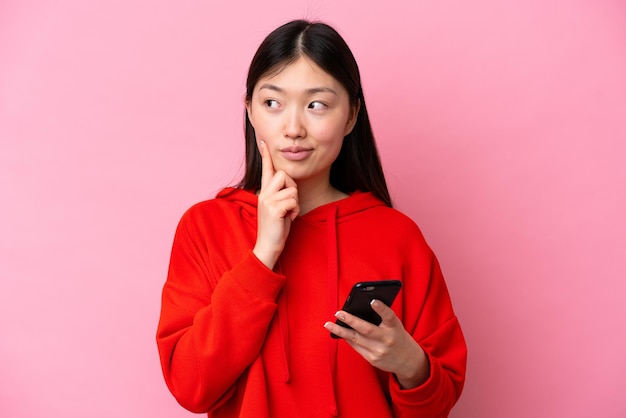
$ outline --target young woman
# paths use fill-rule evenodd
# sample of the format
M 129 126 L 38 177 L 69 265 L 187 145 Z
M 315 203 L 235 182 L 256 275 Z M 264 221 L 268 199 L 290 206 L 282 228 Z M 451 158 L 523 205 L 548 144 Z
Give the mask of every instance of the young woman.
M 392 207 L 368 117 L 357 65 L 347 45 L 337 32 L 325 24 L 297 20 L 275 29 L 261 44 L 249 68 L 246 99 L 246 172 L 239 186 L 222 190 L 214 199 L 194 205 L 181 219 L 174 240 L 157 337 L 162 368 L 168 387 L 182 406 L 194 412 L 206 412 L 211 417 L 446 417 L 460 395 L 465 378 L 466 346 L 437 261 L 415 223 Z M 353 285 L 359 281 L 399 279 L 403 287 L 391 308 L 376 299 L 370 304 L 383 320 L 378 327 L 339 309 Z M 345 328 L 335 324 L 336 317 L 353 328 Z

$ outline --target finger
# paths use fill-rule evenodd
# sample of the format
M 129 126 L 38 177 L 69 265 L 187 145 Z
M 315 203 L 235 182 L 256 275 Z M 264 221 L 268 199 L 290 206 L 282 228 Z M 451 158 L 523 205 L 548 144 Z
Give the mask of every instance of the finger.
M 375 325 L 356 316 L 351 314 L 344 311 L 338 311 L 335 315 L 335 317 L 352 328 L 355 332 L 367 338 L 371 337 L 373 333 L 374 333 L 378 330 L 378 326 Z
M 278 202 L 282 200 L 286 200 L 291 199 L 297 203 L 298 197 L 297 189 L 293 187 L 285 188 L 281 185 L 284 184 L 278 179 L 276 178 L 271 180 L 268 184 L 266 191 L 268 196 L 266 200 L 270 202 Z
M 297 205 L 290 211 L 288 215 L 290 220 L 293 221 L 298 217 L 300 212 L 300 208 L 299 205 L 295 204 Z
M 286 199 L 280 200 L 273 203 L 272 207 L 269 212 L 272 213 L 278 218 L 283 218 L 291 220 L 293 211 L 298 211 L 298 206 L 296 200 L 292 198 L 288 198 Z
M 379 300 L 374 299 L 370 304 L 373 310 L 380 316 L 382 320 L 381 325 L 392 327 L 396 326 L 400 321 L 393 310 L 389 307 Z
M 285 188 L 286 187 L 292 187 L 297 188 L 297 184 L 287 173 L 283 171 L 284 175 Z
M 357 333 L 353 330 L 344 327 L 332 322 L 326 322 L 323 327 L 328 331 L 345 340 L 353 344 L 358 344 L 359 337 Z
M 261 187 L 264 190 L 268 184 L 273 177 L 275 173 L 270 153 L 266 143 L 261 140 L 259 146 L 262 159 Z
M 290 218 L 293 222 L 296 218 L 299 214 L 300 210 L 299 203 L 299 199 L 296 182 L 288 175 L 285 172 L 285 187 L 295 191 L 295 195 L 296 205 L 292 210 L 290 214 Z
M 297 186 L 295 182 L 287 175 L 285 171 L 281 170 L 276 171 L 272 170 L 273 171 L 271 175 L 265 177 L 264 184 L 262 184 L 263 189 L 261 190 L 267 194 L 272 194 L 278 192 L 278 191 L 287 189 L 295 191 L 296 196 L 297 194 Z
M 296 182 L 283 171 L 281 170 L 275 172 L 273 179 L 267 184 L 265 190 L 270 192 L 277 191 L 274 197 L 276 200 L 293 198 L 295 201 L 295 205 L 290 210 L 289 214 L 287 215 L 292 221 L 296 219 L 300 212 L 298 191 Z

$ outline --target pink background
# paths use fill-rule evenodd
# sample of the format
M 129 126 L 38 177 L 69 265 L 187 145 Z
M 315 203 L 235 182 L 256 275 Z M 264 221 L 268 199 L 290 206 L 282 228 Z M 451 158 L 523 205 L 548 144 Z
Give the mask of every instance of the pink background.
M 259 42 L 272 28 L 295 17 L 319 18 L 336 26 L 352 47 L 362 70 L 366 96 L 395 205 L 417 221 L 442 263 L 469 346 L 468 380 L 453 417 L 626 417 L 626 280 L 626 166 L 626 6 L 621 0 L 519 1 L 486 0 L 390 1 L 285 0 L 281 1 L 11 1 L 0 2 L 0 415 L 4 417 L 190 417 L 168 393 L 160 373 L 154 338 L 173 231 L 183 210 L 239 178 L 242 159 L 242 103 L 246 68 Z

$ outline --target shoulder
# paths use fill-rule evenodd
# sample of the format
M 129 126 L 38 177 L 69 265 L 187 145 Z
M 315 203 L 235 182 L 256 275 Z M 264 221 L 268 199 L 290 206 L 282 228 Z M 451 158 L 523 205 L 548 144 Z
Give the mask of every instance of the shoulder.
M 399 231 L 403 231 L 408 234 L 423 237 L 422 233 L 417 223 L 409 216 L 397 209 L 385 206 L 379 206 L 371 210 L 369 215 L 370 215 L 374 223 Z
M 196 203 L 191 206 L 184 212 L 182 217 L 188 217 L 201 216 L 207 213 L 210 213 L 216 210 L 223 208 L 226 202 L 222 199 L 214 198 L 205 200 Z
M 387 232 L 398 247 L 398 251 L 412 255 L 409 257 L 414 257 L 418 254 L 427 258 L 433 257 L 433 252 L 419 225 L 409 216 L 400 210 L 393 208 L 387 208 L 384 214 L 380 214 L 385 221 L 380 222 L 387 225 Z
M 255 216 L 256 212 L 256 208 L 254 202 L 255 196 L 249 192 L 240 189 L 226 188 L 219 192 L 214 198 L 205 200 L 194 204 L 184 212 L 180 220 L 179 225 L 186 228 L 192 228 L 210 229 L 214 226 L 224 226 L 243 216 Z
M 224 203 L 219 199 L 214 198 L 198 202 L 194 204 L 185 211 L 181 217 L 180 222 L 183 224 L 196 222 L 203 219 L 211 218 L 217 212 L 223 209 Z

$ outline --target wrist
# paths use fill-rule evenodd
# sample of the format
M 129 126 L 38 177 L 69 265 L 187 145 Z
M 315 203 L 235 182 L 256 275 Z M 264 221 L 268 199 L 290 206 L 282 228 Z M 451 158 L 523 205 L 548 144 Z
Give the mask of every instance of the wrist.
M 402 389 L 412 389 L 421 385 L 427 381 L 430 376 L 430 363 L 424 351 L 419 346 L 419 352 L 415 359 L 415 361 L 410 363 L 401 371 L 394 374 L 397 381 Z
M 257 258 L 260 261 L 267 267 L 272 271 L 278 259 L 280 252 L 266 251 L 262 249 L 255 246 L 252 252 Z

